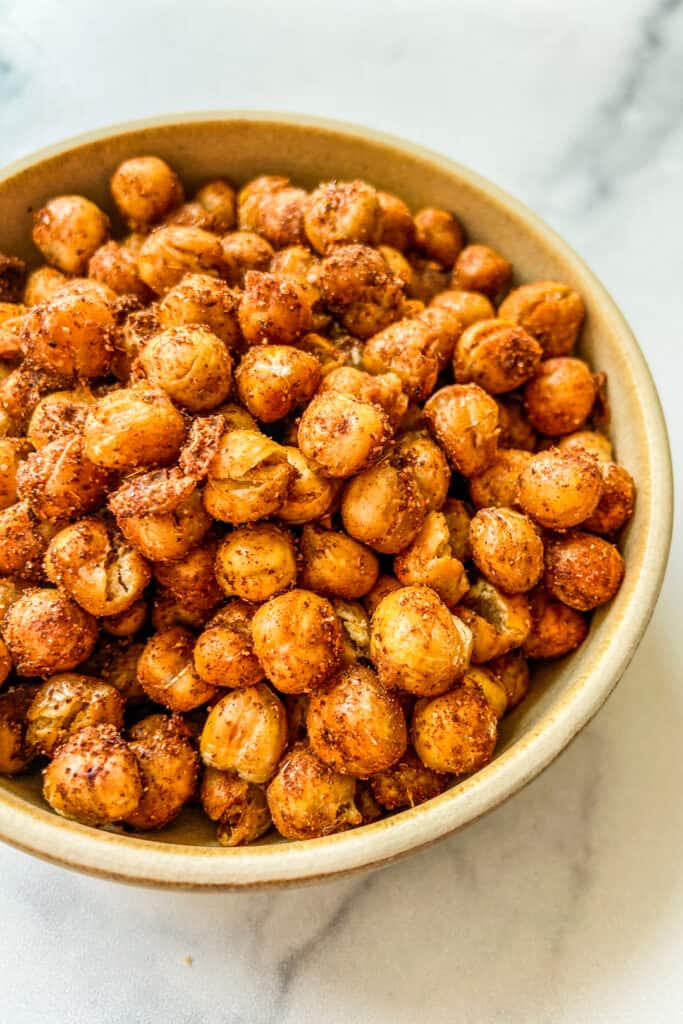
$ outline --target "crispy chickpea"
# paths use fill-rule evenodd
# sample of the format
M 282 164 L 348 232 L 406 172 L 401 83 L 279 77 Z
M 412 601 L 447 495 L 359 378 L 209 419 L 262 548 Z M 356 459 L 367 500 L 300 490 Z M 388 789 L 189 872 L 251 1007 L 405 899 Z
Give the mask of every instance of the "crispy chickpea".
M 361 401 L 337 391 L 323 391 L 312 400 L 302 414 L 298 430 L 299 447 L 304 455 L 322 468 L 329 476 L 345 478 L 360 472 L 378 460 L 391 437 L 391 427 L 387 416 L 381 408 L 372 403 Z
M 522 650 L 528 658 L 554 658 L 563 656 L 580 646 L 588 632 L 588 624 L 584 615 L 551 596 L 540 586 L 529 595 L 532 624 L 531 631 L 524 643 Z
M 188 731 L 182 719 L 161 715 L 152 715 L 135 724 L 130 731 L 129 747 L 137 759 L 143 781 L 143 795 L 135 810 L 126 816 L 126 823 L 137 829 L 157 829 L 165 826 L 175 819 L 183 808 L 195 795 L 199 772 L 199 759 L 188 736 Z
M 10 508 L 17 500 L 17 474 L 20 466 L 30 452 L 31 448 L 23 439 L 5 438 L 0 438 L 0 510 Z
M 187 712 L 204 704 L 216 695 L 216 689 L 198 676 L 193 664 L 194 635 L 184 627 L 173 627 L 155 634 L 148 640 L 138 662 L 138 679 L 149 698 L 175 712 Z
M 237 347 L 241 339 L 237 314 L 238 299 L 235 292 L 224 282 L 208 274 L 186 274 L 181 281 L 167 292 L 158 305 L 158 314 L 161 325 L 167 328 L 200 325 L 219 338 L 229 348 Z
M 134 753 L 110 724 L 100 724 L 87 727 L 71 736 L 57 751 L 54 758 L 45 770 L 43 781 L 43 794 L 48 804 L 60 815 L 90 825 L 105 825 L 122 820 L 135 810 L 143 795 L 142 775 Z
M 42 565 L 43 554 L 54 528 L 50 523 L 40 520 L 25 501 L 20 501 L 4 510 L 0 510 L 0 575 L 14 575 L 29 578 L 39 575 Z
M 330 511 L 337 493 L 337 482 L 323 475 L 312 461 L 306 458 L 297 447 L 284 447 L 288 461 L 297 474 L 291 484 L 284 502 L 277 510 L 278 518 L 289 524 L 297 525 L 318 519 Z
M 580 611 L 589 611 L 609 601 L 620 587 L 624 573 L 624 562 L 616 546 L 599 537 L 578 530 L 561 538 L 548 541 L 546 545 L 546 554 L 544 584 L 551 595 L 570 607 Z
M 213 686 L 235 688 L 255 685 L 264 678 L 264 672 L 254 652 L 251 623 L 255 610 L 241 600 L 230 602 L 209 621 L 197 640 L 194 651 L 194 663 L 196 671 L 203 680 Z
M 258 523 L 237 528 L 221 542 L 216 559 L 216 574 L 218 582 L 227 596 L 236 596 L 248 601 L 260 603 L 295 585 L 297 577 L 297 555 L 293 539 L 287 531 L 272 523 Z
M 406 292 L 410 299 L 426 305 L 432 302 L 437 295 L 449 287 L 449 273 L 439 263 L 417 255 L 411 255 L 409 258 L 412 270 L 411 280 L 406 288 Z
M 68 277 L 53 267 L 45 265 L 37 268 L 28 275 L 23 296 L 24 303 L 28 306 L 33 306 L 51 299 L 57 291 L 63 287 L 68 281 Z
M 250 182 L 240 190 L 238 197 L 238 224 L 241 229 L 256 232 L 277 248 L 300 244 L 305 241 L 303 221 L 307 195 L 304 190 L 292 186 L 287 178 L 276 176 L 264 175 Z
M 82 274 L 86 269 L 89 259 L 107 239 L 109 232 L 109 220 L 102 210 L 89 200 L 79 195 L 64 195 L 53 198 L 34 215 L 33 240 L 47 261 L 61 271 L 68 274 Z
M 413 585 L 388 593 L 374 611 L 371 626 L 370 655 L 381 682 L 388 688 L 396 687 L 420 696 L 429 696 L 442 693 L 455 683 L 465 670 L 469 661 L 471 639 L 469 629 L 453 616 L 434 590 L 427 586 Z
M 593 456 L 582 450 L 569 451 L 552 448 L 535 454 L 521 473 L 518 497 L 519 504 L 534 520 L 547 529 L 563 530 L 584 522 L 597 508 L 603 489 L 603 480 L 599 464 Z
M 446 269 L 452 268 L 464 245 L 464 232 L 458 220 L 448 211 L 436 208 L 427 207 L 418 211 L 414 216 L 415 232 L 415 247 L 428 258 L 438 263 Z
M 470 524 L 470 543 L 473 560 L 481 572 L 498 588 L 509 594 L 523 593 L 533 588 L 542 576 L 544 551 L 543 544 L 539 530 L 528 516 L 508 508 L 481 508 L 475 515 Z
M 373 374 L 393 372 L 401 379 L 405 393 L 415 401 L 422 401 L 432 392 L 438 376 L 439 362 L 431 344 L 430 328 L 427 324 L 415 318 L 404 318 L 386 327 L 368 340 L 363 353 L 363 364 L 365 369 Z
M 469 485 L 471 501 L 477 509 L 496 507 L 514 507 L 517 503 L 521 475 L 533 457 L 529 451 L 512 448 L 499 448 L 492 463 L 479 474 L 470 478 Z
M 499 308 L 499 316 L 519 324 L 540 343 L 546 356 L 566 356 L 572 351 L 584 318 L 584 305 L 580 295 L 566 285 L 552 280 L 539 280 L 522 286 L 510 292 Z
M 398 426 L 408 408 L 408 399 L 402 389 L 402 383 L 398 375 L 392 372 L 373 375 L 351 366 L 341 366 L 331 370 L 324 376 L 320 391 L 336 391 L 358 399 L 363 402 L 369 402 L 379 406 L 384 410 L 394 428 Z
M 347 484 L 342 496 L 341 513 L 346 533 L 382 554 L 395 554 L 407 547 L 415 538 L 423 522 L 427 509 L 423 495 L 412 469 L 390 459 L 384 459 L 378 464 L 357 475 Z
M 236 525 L 264 518 L 276 511 L 283 502 L 296 472 L 288 460 L 285 449 L 264 435 L 254 431 L 237 429 L 224 436 L 217 453 L 209 465 L 207 484 L 204 493 L 204 502 L 207 512 L 216 519 Z
M 263 788 L 247 782 L 230 772 L 223 772 L 208 766 L 204 772 L 201 787 L 201 801 L 203 809 L 210 819 L 217 822 L 217 838 L 220 845 L 230 847 L 254 842 L 270 829 L 272 822 Z
M 26 741 L 37 753 L 52 757 L 58 747 L 74 734 L 84 727 L 108 722 L 118 730 L 123 724 L 124 701 L 116 688 L 98 679 L 74 673 L 61 673 L 51 677 L 39 687 L 27 712 Z
M 150 306 L 143 309 L 130 312 L 114 334 L 113 341 L 113 351 L 110 368 L 112 374 L 122 383 L 130 384 L 139 379 L 141 372 L 137 361 L 140 352 L 149 339 L 162 329 L 158 315 L 158 307 Z
M 377 802 L 386 810 L 396 810 L 403 807 L 415 807 L 441 794 L 447 786 L 447 776 L 442 773 L 437 773 L 423 764 L 410 747 L 396 763 L 382 771 L 373 775 L 370 781 L 371 792 Z
M 531 627 L 531 617 L 528 598 L 524 594 L 509 595 L 505 594 L 488 581 L 481 579 L 472 585 L 455 612 L 472 631 L 472 649 L 471 660 L 473 664 L 483 664 L 522 645 L 529 634 Z
M 594 456 L 601 463 L 611 463 L 613 456 L 612 445 L 608 438 L 598 431 L 580 430 L 564 436 L 556 443 L 562 451 L 571 450 L 583 450 Z
M 469 540 L 472 512 L 462 499 L 448 498 L 444 504 L 441 510 L 447 521 L 449 532 L 449 542 L 452 554 L 462 561 L 468 561 L 471 557 L 470 538 Z
M 87 415 L 84 428 L 84 444 L 86 456 L 97 465 L 121 471 L 127 471 L 149 466 L 168 464 L 176 459 L 185 436 L 185 422 L 182 415 L 174 406 L 165 391 L 160 388 L 142 383 L 132 387 L 115 390 L 103 395 Z
M 140 353 L 140 360 L 150 382 L 165 391 L 175 403 L 192 412 L 200 412 L 212 409 L 224 402 L 230 392 L 232 384 L 232 361 L 225 343 L 213 333 L 200 325 L 167 328 L 150 340 Z
M 258 345 L 249 349 L 243 357 L 236 372 L 236 385 L 240 400 L 257 420 L 268 423 L 281 419 L 311 399 L 320 384 L 321 376 L 320 364 L 315 356 L 288 345 Z
M 431 303 L 431 308 L 444 308 L 453 314 L 460 322 L 462 330 L 479 321 L 495 318 L 496 314 L 493 305 L 485 295 L 479 292 L 460 289 L 450 289 L 440 293 L 434 297 Z
M 251 270 L 258 271 L 268 271 L 274 254 L 272 246 L 258 234 L 250 231 L 233 231 L 223 237 L 221 243 L 223 266 L 222 274 L 229 285 L 243 287 L 246 273 Z
M 394 558 L 394 571 L 399 580 L 406 586 L 421 584 L 431 587 L 449 608 L 454 607 L 466 592 L 469 586 L 464 567 L 461 560 L 453 555 L 450 542 L 450 532 L 446 516 L 439 512 L 429 511 L 419 532 L 411 545 Z
M 388 594 L 401 589 L 402 585 L 395 577 L 383 574 L 379 576 L 374 586 L 363 599 L 363 604 L 369 616 L 372 616 L 383 598 Z
M 507 709 L 511 710 L 524 699 L 528 691 L 530 683 L 530 673 L 525 650 L 514 650 L 493 660 L 486 666 L 494 675 L 505 691 L 507 698 Z
M 345 329 L 356 338 L 366 339 L 380 331 L 399 317 L 402 300 L 402 286 L 390 271 L 380 253 L 369 246 L 351 244 L 335 246 L 322 261 L 320 284 L 323 299 L 331 311 L 339 316 Z
M 224 266 L 221 242 L 214 234 L 198 227 L 172 224 L 158 228 L 149 235 L 141 247 L 137 257 L 138 273 L 143 282 L 157 294 L 162 295 L 177 285 L 186 274 L 207 274 L 220 275 Z
M 95 619 L 59 591 L 45 588 L 29 588 L 7 610 L 4 620 L 3 637 L 8 647 L 18 676 L 45 676 L 73 669 L 90 656 L 97 638 L 97 624 Z
M 497 715 L 481 688 L 463 680 L 461 684 L 442 695 L 420 701 L 416 706 L 411 725 L 411 737 L 415 750 L 424 764 L 435 771 L 460 775 L 477 771 L 491 760 L 497 739 Z
M 535 430 L 526 417 L 524 407 L 519 395 L 512 395 L 508 394 L 498 399 L 499 419 L 500 432 L 498 442 L 498 448 L 510 448 L 532 452 L 536 451 L 538 446 L 538 436 Z
M 126 639 L 122 640 L 103 640 L 98 646 L 84 668 L 95 673 L 104 682 L 114 687 L 121 695 L 125 702 L 140 703 L 147 698 L 137 678 L 137 662 L 145 647 L 144 642 L 130 642 Z
M 109 241 L 97 249 L 88 262 L 88 277 L 106 286 L 119 295 L 124 296 L 131 295 L 145 303 L 151 299 L 152 293 L 139 276 L 136 255 L 129 249 L 114 241 Z
M 0 694 L 0 774 L 14 775 L 26 771 L 36 753 L 26 739 L 27 722 L 26 717 L 35 692 L 35 686 L 24 685 L 10 688 Z
M 29 363 L 66 378 L 88 379 L 106 375 L 112 350 L 112 338 L 115 326 L 111 305 L 103 290 L 99 293 L 92 289 L 103 287 L 94 282 L 76 281 L 57 292 L 52 298 L 32 308 L 23 319 L 22 340 Z
M 548 358 L 542 363 L 524 389 L 524 402 L 528 417 L 533 427 L 541 433 L 554 437 L 572 433 L 582 427 L 591 412 L 597 393 L 596 383 L 587 364 L 579 359 L 568 357 Z
M 362 823 L 362 816 L 355 804 L 356 780 L 352 776 L 342 775 L 323 763 L 307 744 L 297 744 L 285 756 L 267 790 L 267 799 L 273 823 L 280 834 L 289 839 L 308 839 L 328 835 Z
M 318 592 L 353 599 L 365 596 L 375 583 L 379 572 L 379 563 L 375 554 L 362 544 L 343 533 L 324 529 L 314 525 L 308 525 L 303 528 L 301 543 L 301 570 L 300 583 L 304 588 Z
M 313 326 L 311 308 L 304 288 L 291 278 L 279 277 L 269 273 L 249 270 L 244 278 L 244 291 L 241 297 L 238 312 L 239 323 L 243 336 L 249 345 L 268 343 L 286 345 L 292 344 L 301 335 L 311 330 Z
M 412 283 L 413 268 L 407 258 L 399 251 L 387 245 L 379 245 L 378 250 L 389 269 L 396 279 L 406 288 Z
M 476 384 L 457 384 L 444 387 L 434 393 L 424 407 L 425 417 L 436 439 L 444 450 L 452 466 L 466 477 L 471 477 L 483 471 L 495 459 L 498 437 L 498 407 L 494 399 Z
M 491 394 L 498 394 L 514 390 L 532 377 L 541 360 L 542 350 L 538 342 L 521 327 L 511 322 L 499 319 L 475 322 L 464 331 L 458 340 L 455 350 L 454 365 L 455 378 L 458 383 L 474 382 Z
M 57 438 L 66 434 L 77 434 L 82 433 L 87 415 L 95 401 L 94 395 L 86 388 L 79 388 L 72 391 L 55 391 L 44 396 L 34 408 L 27 429 L 27 438 L 37 450 Z
M 440 307 L 432 305 L 417 313 L 415 319 L 427 327 L 427 349 L 436 356 L 440 372 L 445 369 L 451 363 L 456 346 L 463 332 L 463 326 L 460 318 L 446 307 Z
M 84 453 L 84 445 L 81 437 L 74 435 L 53 441 L 29 455 L 19 468 L 17 474 L 17 493 L 40 519 L 55 520 L 87 514 L 99 506 L 105 499 L 105 489 L 108 479 L 106 471 L 92 462 Z
M 235 191 L 231 184 L 225 179 L 214 179 L 204 184 L 197 192 L 194 200 L 201 205 L 211 217 L 212 225 L 214 230 L 221 233 L 229 231 L 234 227 L 236 220 L 236 198 Z
M 125 484 L 109 498 L 109 506 L 116 518 L 118 526 L 127 541 L 147 559 L 154 562 L 173 561 L 182 558 L 204 538 L 211 525 L 211 520 L 203 506 L 201 493 L 195 489 L 192 481 L 183 481 L 184 487 L 176 496 L 164 497 L 164 487 L 155 487 L 155 479 L 164 474 L 164 470 L 133 477 L 129 484 Z M 159 496 L 158 512 L 146 510 L 155 507 L 154 498 Z
M 382 215 L 377 193 L 374 188 L 360 180 L 348 181 L 331 181 L 320 184 L 311 194 L 306 204 L 304 216 L 304 226 L 307 238 L 316 251 L 323 254 L 332 246 L 340 243 L 377 244 L 380 235 Z
M 322 685 L 342 664 L 342 631 L 333 607 L 327 599 L 304 589 L 294 589 L 271 599 L 259 607 L 253 619 L 252 630 L 254 650 L 267 676 L 276 688 L 286 693 L 310 692 Z
M 452 283 L 455 288 L 482 293 L 492 300 L 496 300 L 509 286 L 512 275 L 512 264 L 493 249 L 485 245 L 473 244 L 464 247 L 458 255 L 453 272 Z
M 160 562 L 154 566 L 154 577 L 163 588 L 180 600 L 190 602 L 209 611 L 213 610 L 223 599 L 223 593 L 217 582 L 214 571 L 218 544 L 216 538 L 206 538 L 202 544 L 191 549 L 180 560 Z
M 103 630 L 112 636 L 126 638 L 132 636 L 141 630 L 147 618 L 148 608 L 146 601 L 141 599 L 137 601 L 124 611 L 108 617 L 102 621 L 101 625 Z
M 28 366 L 26 360 L 7 373 L 7 367 L 0 363 L 0 436 L 13 436 L 22 434 L 33 411 L 37 405 L 43 392 L 50 386 L 56 386 L 54 375 Z
M 233 430 L 243 430 L 252 431 L 258 433 L 259 429 L 254 419 L 248 411 L 241 406 L 233 403 L 226 403 L 214 410 L 216 415 L 220 415 L 223 419 L 224 425 L 224 429 L 223 433 L 226 434 Z
M 124 161 L 113 174 L 111 181 L 111 189 L 114 200 L 121 213 L 132 228 L 144 228 L 158 221 L 173 209 L 183 203 L 183 190 L 179 179 L 166 162 L 156 156 L 140 156 Z
M 108 530 L 104 522 L 94 519 L 84 519 L 61 530 L 50 542 L 45 557 L 45 572 L 49 580 L 63 590 L 86 611 L 95 616 L 116 615 L 126 611 L 140 598 L 151 577 L 151 572 L 147 562 L 114 531 Z
M 321 263 L 319 258 L 309 249 L 302 245 L 294 245 L 280 250 L 273 255 L 269 265 L 270 272 L 279 277 L 289 278 L 297 282 L 304 290 L 313 314 L 313 326 L 315 330 L 323 329 L 329 324 L 330 318 L 322 303 L 320 284 Z
M 508 699 L 507 692 L 502 682 L 495 674 L 489 666 L 470 666 L 463 677 L 463 685 L 467 686 L 478 687 L 484 695 L 499 720 L 504 715 L 508 707 Z
M 376 195 L 380 210 L 380 224 L 379 243 L 393 248 L 403 253 L 414 245 L 415 234 L 415 224 L 408 206 L 397 196 L 386 192 L 378 191 Z
M 283 703 L 264 682 L 253 686 L 235 689 L 223 696 L 210 710 L 200 738 L 200 753 L 204 764 L 225 771 L 233 771 L 245 781 L 257 784 L 264 784 L 274 775 L 287 743 L 287 717 Z
M 623 527 L 633 514 L 635 499 L 635 487 L 633 479 L 625 468 L 613 462 L 601 462 L 600 467 L 602 478 L 602 490 L 599 502 L 593 511 L 583 522 L 584 528 L 595 533 L 609 535 L 615 533 Z
M 399 464 L 409 467 L 413 473 L 428 510 L 432 511 L 440 509 L 446 500 L 450 483 L 451 475 L 447 461 L 441 449 L 424 430 L 415 430 L 403 434 L 398 440 L 394 449 L 394 458 Z
M 163 587 L 158 587 L 154 595 L 151 613 L 151 623 L 156 632 L 163 632 L 171 628 L 178 626 L 196 630 L 200 630 L 204 628 L 211 614 L 212 609 L 208 608 L 201 601 L 197 602 L 193 599 L 182 599 Z

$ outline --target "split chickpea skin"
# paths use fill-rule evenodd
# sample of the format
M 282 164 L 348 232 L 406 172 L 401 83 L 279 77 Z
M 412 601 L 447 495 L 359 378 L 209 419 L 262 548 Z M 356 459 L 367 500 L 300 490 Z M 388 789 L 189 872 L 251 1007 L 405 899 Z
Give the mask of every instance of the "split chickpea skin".
M 42 769 L 44 798 L 57 813 L 90 825 L 162 829 L 194 802 L 200 804 L 224 847 L 256 842 L 272 828 L 293 841 L 329 835 L 437 797 L 459 777 L 484 767 L 494 755 L 500 719 L 525 699 L 534 660 L 565 657 L 586 639 L 590 612 L 615 596 L 626 569 L 616 541 L 635 510 L 635 484 L 602 431 L 606 415 L 605 382 L 576 352 L 585 315 L 582 298 L 569 284 L 546 279 L 513 285 L 514 267 L 496 248 L 470 240 L 455 212 L 427 205 L 412 212 L 401 198 L 361 180 L 323 182 L 310 192 L 283 176 L 261 175 L 240 187 L 218 176 L 191 193 L 164 159 L 143 153 L 120 164 L 110 182 L 116 220 L 83 195 L 56 195 L 34 215 L 33 240 L 41 259 L 28 275 L 22 261 L 0 254 L 0 623 L 0 773 Z M 113 238 L 111 224 L 124 222 L 127 233 Z

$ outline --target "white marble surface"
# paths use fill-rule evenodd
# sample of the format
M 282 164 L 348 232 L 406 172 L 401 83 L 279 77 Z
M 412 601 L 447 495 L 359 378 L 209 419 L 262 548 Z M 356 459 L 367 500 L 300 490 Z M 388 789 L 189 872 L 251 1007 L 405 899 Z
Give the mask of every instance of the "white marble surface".
M 680 1021 L 683 1002 L 683 806 L 682 553 L 679 537 L 658 610 L 637 657 L 609 704 L 575 743 L 541 778 L 496 813 L 433 849 L 382 872 L 312 889 L 245 896 L 209 896 L 140 891 L 77 876 L 0 847 L 0 961 L 3 975 L 1 1019 L 9 1024 L 149 1022 L 304 1022 L 390 1024 L 463 1021 L 519 1023 Z M 191 108 L 258 107 L 298 110 L 365 122 L 443 150 L 493 178 L 536 208 L 572 242 L 608 284 L 637 332 L 660 385 L 678 465 L 683 442 L 681 282 L 683 278 L 683 4 L 678 0 L 577 1 L 561 5 L 542 0 L 347 0 L 343 3 L 123 0 L 0 0 L 0 162 L 72 132 L 133 116 Z

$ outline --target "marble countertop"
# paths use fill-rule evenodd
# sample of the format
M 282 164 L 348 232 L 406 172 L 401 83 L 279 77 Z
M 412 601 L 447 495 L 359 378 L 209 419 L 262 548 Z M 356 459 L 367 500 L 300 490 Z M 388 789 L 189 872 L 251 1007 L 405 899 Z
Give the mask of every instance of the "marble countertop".
M 68 873 L 0 846 L 0 962 L 3 966 L 2 1019 L 13 1024 L 33 1024 L 40 1017 L 59 1024 L 299 1022 L 394 1024 L 464 1020 L 485 1024 L 679 1021 L 683 1002 L 683 800 L 683 667 L 683 554 L 679 535 L 657 613 L 635 659 L 608 705 L 562 757 L 533 784 L 495 813 L 430 850 L 380 872 L 309 889 L 248 895 L 194 895 L 132 889 Z M 683 442 L 681 282 L 683 278 L 683 3 L 679 0 L 625 0 L 618 6 L 586 0 L 560 5 L 541 0 L 394 0 L 329 2 L 123 0 L 107 5 L 78 0 L 0 0 L 0 163 L 68 134 L 112 121 L 164 111 L 232 107 L 296 110 L 364 122 L 444 151 L 489 176 L 528 203 L 565 235 L 606 282 L 635 329 L 660 387 L 678 466 Z

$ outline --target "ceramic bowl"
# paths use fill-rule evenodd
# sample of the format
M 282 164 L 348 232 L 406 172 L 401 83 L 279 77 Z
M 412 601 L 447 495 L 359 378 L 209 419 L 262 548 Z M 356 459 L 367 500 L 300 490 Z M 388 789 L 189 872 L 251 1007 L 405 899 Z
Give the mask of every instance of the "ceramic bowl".
M 573 250 L 529 210 L 478 175 L 437 154 L 366 129 L 296 116 L 228 112 L 164 118 L 106 129 L 54 146 L 11 166 L 0 174 L 0 249 L 36 262 L 30 241 L 32 212 L 51 196 L 65 192 L 85 194 L 112 212 L 107 180 L 121 159 L 148 152 L 167 158 L 190 188 L 204 179 L 222 174 L 237 184 L 263 172 L 284 174 L 307 188 L 329 178 L 361 178 L 403 197 L 413 208 L 431 204 L 456 211 L 472 239 L 495 246 L 511 259 L 520 280 L 555 277 L 580 291 L 588 308 L 580 354 L 608 374 L 612 415 L 611 433 L 619 457 L 638 483 L 636 512 L 624 538 L 625 580 L 615 600 L 594 615 L 588 639 L 576 653 L 539 671 L 528 699 L 503 721 L 496 757 L 487 767 L 425 804 L 355 830 L 308 842 L 267 841 L 247 848 L 218 848 L 211 824 L 190 808 L 163 833 L 138 836 L 96 830 L 57 817 L 41 800 L 38 776 L 0 779 L 0 837 L 17 847 L 72 868 L 125 881 L 167 886 L 235 889 L 301 883 L 384 864 L 458 830 L 511 796 L 546 767 L 600 708 L 628 665 L 652 614 L 665 568 L 671 531 L 672 478 L 665 424 L 650 373 L 629 327 L 602 285 Z

